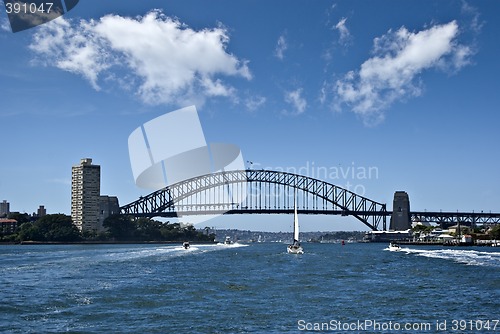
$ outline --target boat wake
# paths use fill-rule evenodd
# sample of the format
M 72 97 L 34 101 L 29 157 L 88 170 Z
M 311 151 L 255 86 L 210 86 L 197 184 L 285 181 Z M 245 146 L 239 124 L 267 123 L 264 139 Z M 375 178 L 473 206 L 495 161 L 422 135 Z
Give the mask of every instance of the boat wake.
M 220 242 L 213 246 L 217 246 L 217 247 L 222 249 L 225 248 L 235 248 L 246 247 L 249 245 L 245 244 L 241 244 L 237 242 L 231 243 L 232 244 L 220 243 Z
M 174 257 L 192 254 L 198 254 L 230 248 L 234 248 L 248 246 L 243 244 L 234 243 L 229 245 L 209 244 L 192 245 L 187 249 L 180 245 L 172 245 L 139 249 L 118 250 L 105 254 L 105 258 L 112 261 L 127 261 L 135 259 L 158 256 Z
M 161 255 L 167 255 L 172 256 L 181 255 L 184 253 L 195 251 L 195 247 L 186 250 L 181 246 L 167 246 L 163 247 L 150 248 L 134 249 L 123 249 L 110 252 L 104 255 L 108 260 L 117 261 L 129 261 L 131 260 L 149 257 Z
M 199 249 L 199 248 L 194 246 L 190 246 L 190 247 L 186 249 L 185 247 L 181 246 L 177 247 L 175 247 L 174 250 L 176 251 L 180 251 L 191 252 L 198 251 Z
M 500 252 L 491 252 L 471 250 L 453 249 L 425 250 L 419 249 L 402 248 L 400 252 L 405 252 L 408 254 L 414 254 L 418 256 L 451 260 L 460 263 L 468 265 L 483 266 L 500 267 Z

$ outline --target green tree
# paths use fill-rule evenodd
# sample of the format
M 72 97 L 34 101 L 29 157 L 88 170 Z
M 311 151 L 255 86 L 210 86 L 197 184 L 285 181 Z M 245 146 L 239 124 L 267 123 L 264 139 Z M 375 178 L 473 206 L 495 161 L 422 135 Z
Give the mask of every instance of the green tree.
M 82 234 L 82 238 L 87 241 L 105 241 L 109 239 L 109 233 L 106 231 L 98 231 L 100 232 L 94 231 L 83 231 Z
M 179 223 L 174 223 L 157 221 L 150 218 L 143 217 L 135 219 L 131 217 L 122 215 L 116 215 L 108 217 L 103 223 L 103 226 L 107 228 L 107 232 L 110 237 L 116 240 L 125 241 L 212 241 L 216 238 L 214 234 L 207 235 L 200 231 L 198 231 L 191 225 L 183 226 Z
M 160 230 L 162 223 L 149 218 L 140 218 L 135 221 L 136 232 L 136 236 L 138 240 L 147 241 L 158 241 L 162 240 L 162 236 Z
M 30 216 L 26 213 L 15 212 L 11 212 L 8 216 L 9 219 L 15 219 L 17 222 L 19 227 L 22 223 L 30 222 Z
M 432 226 L 428 226 L 421 224 L 417 224 L 413 229 L 414 232 L 421 232 L 428 233 L 434 230 L 434 227 Z
M 492 239 L 499 240 L 500 238 L 500 224 L 498 224 L 492 228 L 491 229 L 489 233 Z
M 22 224 L 19 234 L 19 241 L 49 241 L 66 242 L 77 241 L 81 238 L 80 233 L 76 227 L 73 224 L 71 217 L 63 214 L 52 214 L 42 217 L 33 223 L 26 223 Z
M 73 223 L 71 217 L 63 214 L 49 214 L 51 215 L 46 215 L 37 220 L 34 225 L 38 227 L 45 240 L 50 241 L 76 241 L 80 240 L 81 236 L 79 231 Z
M 28 222 L 21 225 L 20 229 L 18 233 L 18 240 L 21 241 L 25 241 L 29 240 L 33 241 L 36 240 L 40 240 L 41 238 L 38 232 L 38 229 L 35 228 L 33 223 Z
M 169 241 L 180 241 L 184 238 L 180 237 L 179 238 L 180 224 L 178 223 L 174 223 L 166 222 L 165 224 L 164 222 L 160 228 L 160 232 L 162 237 L 162 240 Z
M 113 215 L 108 217 L 104 220 L 103 225 L 108 231 L 110 237 L 116 240 L 133 240 L 135 233 L 136 228 L 134 223 L 131 217 L 123 215 Z

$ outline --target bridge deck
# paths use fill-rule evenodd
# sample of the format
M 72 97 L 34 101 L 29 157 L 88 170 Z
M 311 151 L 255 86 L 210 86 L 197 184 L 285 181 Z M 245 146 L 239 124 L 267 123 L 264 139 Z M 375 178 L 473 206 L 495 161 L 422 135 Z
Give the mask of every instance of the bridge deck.
M 416 221 L 433 223 L 437 223 L 446 226 L 453 225 L 458 223 L 467 225 L 484 224 L 496 224 L 500 223 L 500 213 L 496 213 L 472 212 L 426 212 L 411 212 L 410 214 L 412 221 Z
M 436 223 L 448 226 L 459 223 L 466 225 L 477 224 L 496 224 L 500 223 L 500 213 L 464 212 L 422 212 L 417 211 L 409 213 L 412 221 Z M 160 213 L 148 213 L 138 214 L 142 216 L 183 217 L 181 216 L 200 215 L 242 214 L 293 214 L 293 208 L 285 209 L 272 209 L 274 208 L 254 209 L 245 208 L 231 209 L 226 208 L 220 209 L 209 209 L 207 210 L 199 208 L 195 210 L 180 207 L 175 211 L 168 211 Z M 298 209 L 297 212 L 303 215 L 334 215 L 347 216 L 351 215 L 366 216 L 392 216 L 392 211 L 365 211 L 333 210 L 303 209 Z

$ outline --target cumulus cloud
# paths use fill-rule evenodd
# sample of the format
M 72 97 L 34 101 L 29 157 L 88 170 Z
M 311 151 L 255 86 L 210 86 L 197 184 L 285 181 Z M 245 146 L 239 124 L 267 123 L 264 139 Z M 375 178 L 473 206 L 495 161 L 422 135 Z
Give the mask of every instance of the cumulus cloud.
M 470 63 L 470 58 L 473 53 L 470 47 L 458 43 L 459 28 L 456 20 L 446 24 L 436 25 L 418 32 L 410 32 L 404 27 L 394 32 L 390 31 L 386 34 L 374 40 L 373 56 L 364 62 L 358 70 L 349 72 L 341 79 L 336 82 L 335 89 L 339 104 L 345 104 L 351 107 L 353 112 L 361 116 L 366 125 L 375 125 L 384 120 L 384 111 L 395 102 L 401 100 L 421 94 L 421 85 L 419 75 L 424 71 L 432 68 L 455 71 Z
M 235 89 L 223 81 L 223 77 L 240 77 L 249 80 L 253 78 L 246 62 L 227 52 L 229 38 L 227 30 L 222 26 L 196 31 L 177 20 L 166 16 L 160 11 L 154 10 L 142 17 L 131 18 L 114 15 L 107 15 L 98 20 L 81 21 L 77 23 L 60 18 L 40 27 L 33 37 L 30 47 L 36 55 L 35 62 L 56 67 L 83 76 L 95 89 L 99 89 L 102 78 L 111 79 L 121 83 L 127 77 L 128 89 L 133 89 L 141 100 L 149 104 L 183 104 L 194 101 L 201 104 L 206 98 L 218 96 L 227 97 L 235 95 Z
M 287 49 L 288 47 L 286 39 L 284 35 L 281 35 L 278 39 L 277 44 L 275 50 L 275 55 L 278 59 L 283 60 L 284 58 L 284 53 Z
M 307 105 L 307 101 L 302 96 L 302 88 L 300 88 L 293 91 L 289 91 L 285 92 L 285 101 L 290 104 L 292 105 L 292 106 L 295 110 L 295 114 L 300 114 L 304 112 L 305 112 Z
M 74 28 L 70 23 L 63 18 L 60 18 L 41 26 L 39 31 L 33 35 L 33 39 L 30 45 L 30 49 L 36 53 L 36 58 L 32 61 L 37 64 L 52 65 L 66 71 L 81 75 L 90 82 L 95 89 L 99 89 L 97 82 L 99 74 L 113 65 L 117 61 L 109 53 L 104 42 L 93 30 L 93 26 L 96 22 L 80 22 L 79 28 Z

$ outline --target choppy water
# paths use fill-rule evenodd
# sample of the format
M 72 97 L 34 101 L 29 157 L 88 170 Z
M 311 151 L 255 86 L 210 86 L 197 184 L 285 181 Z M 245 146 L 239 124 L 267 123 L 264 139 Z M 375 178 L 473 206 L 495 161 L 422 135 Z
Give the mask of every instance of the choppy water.
M 409 247 L 400 252 L 388 252 L 385 244 L 304 244 L 306 253 L 302 255 L 288 255 L 284 244 L 255 243 L 247 246 L 197 245 L 186 251 L 179 246 L 149 245 L 84 245 L 0 246 L 0 333 L 43 333 L 54 332 L 91 333 L 291 333 L 309 329 L 321 329 L 337 333 L 403 332 L 408 333 L 477 333 L 481 323 L 467 321 L 490 320 L 490 332 L 500 332 L 500 323 L 493 329 L 494 321 L 500 319 L 500 248 L 469 248 Z M 402 328 L 405 324 L 413 326 L 410 330 Z

